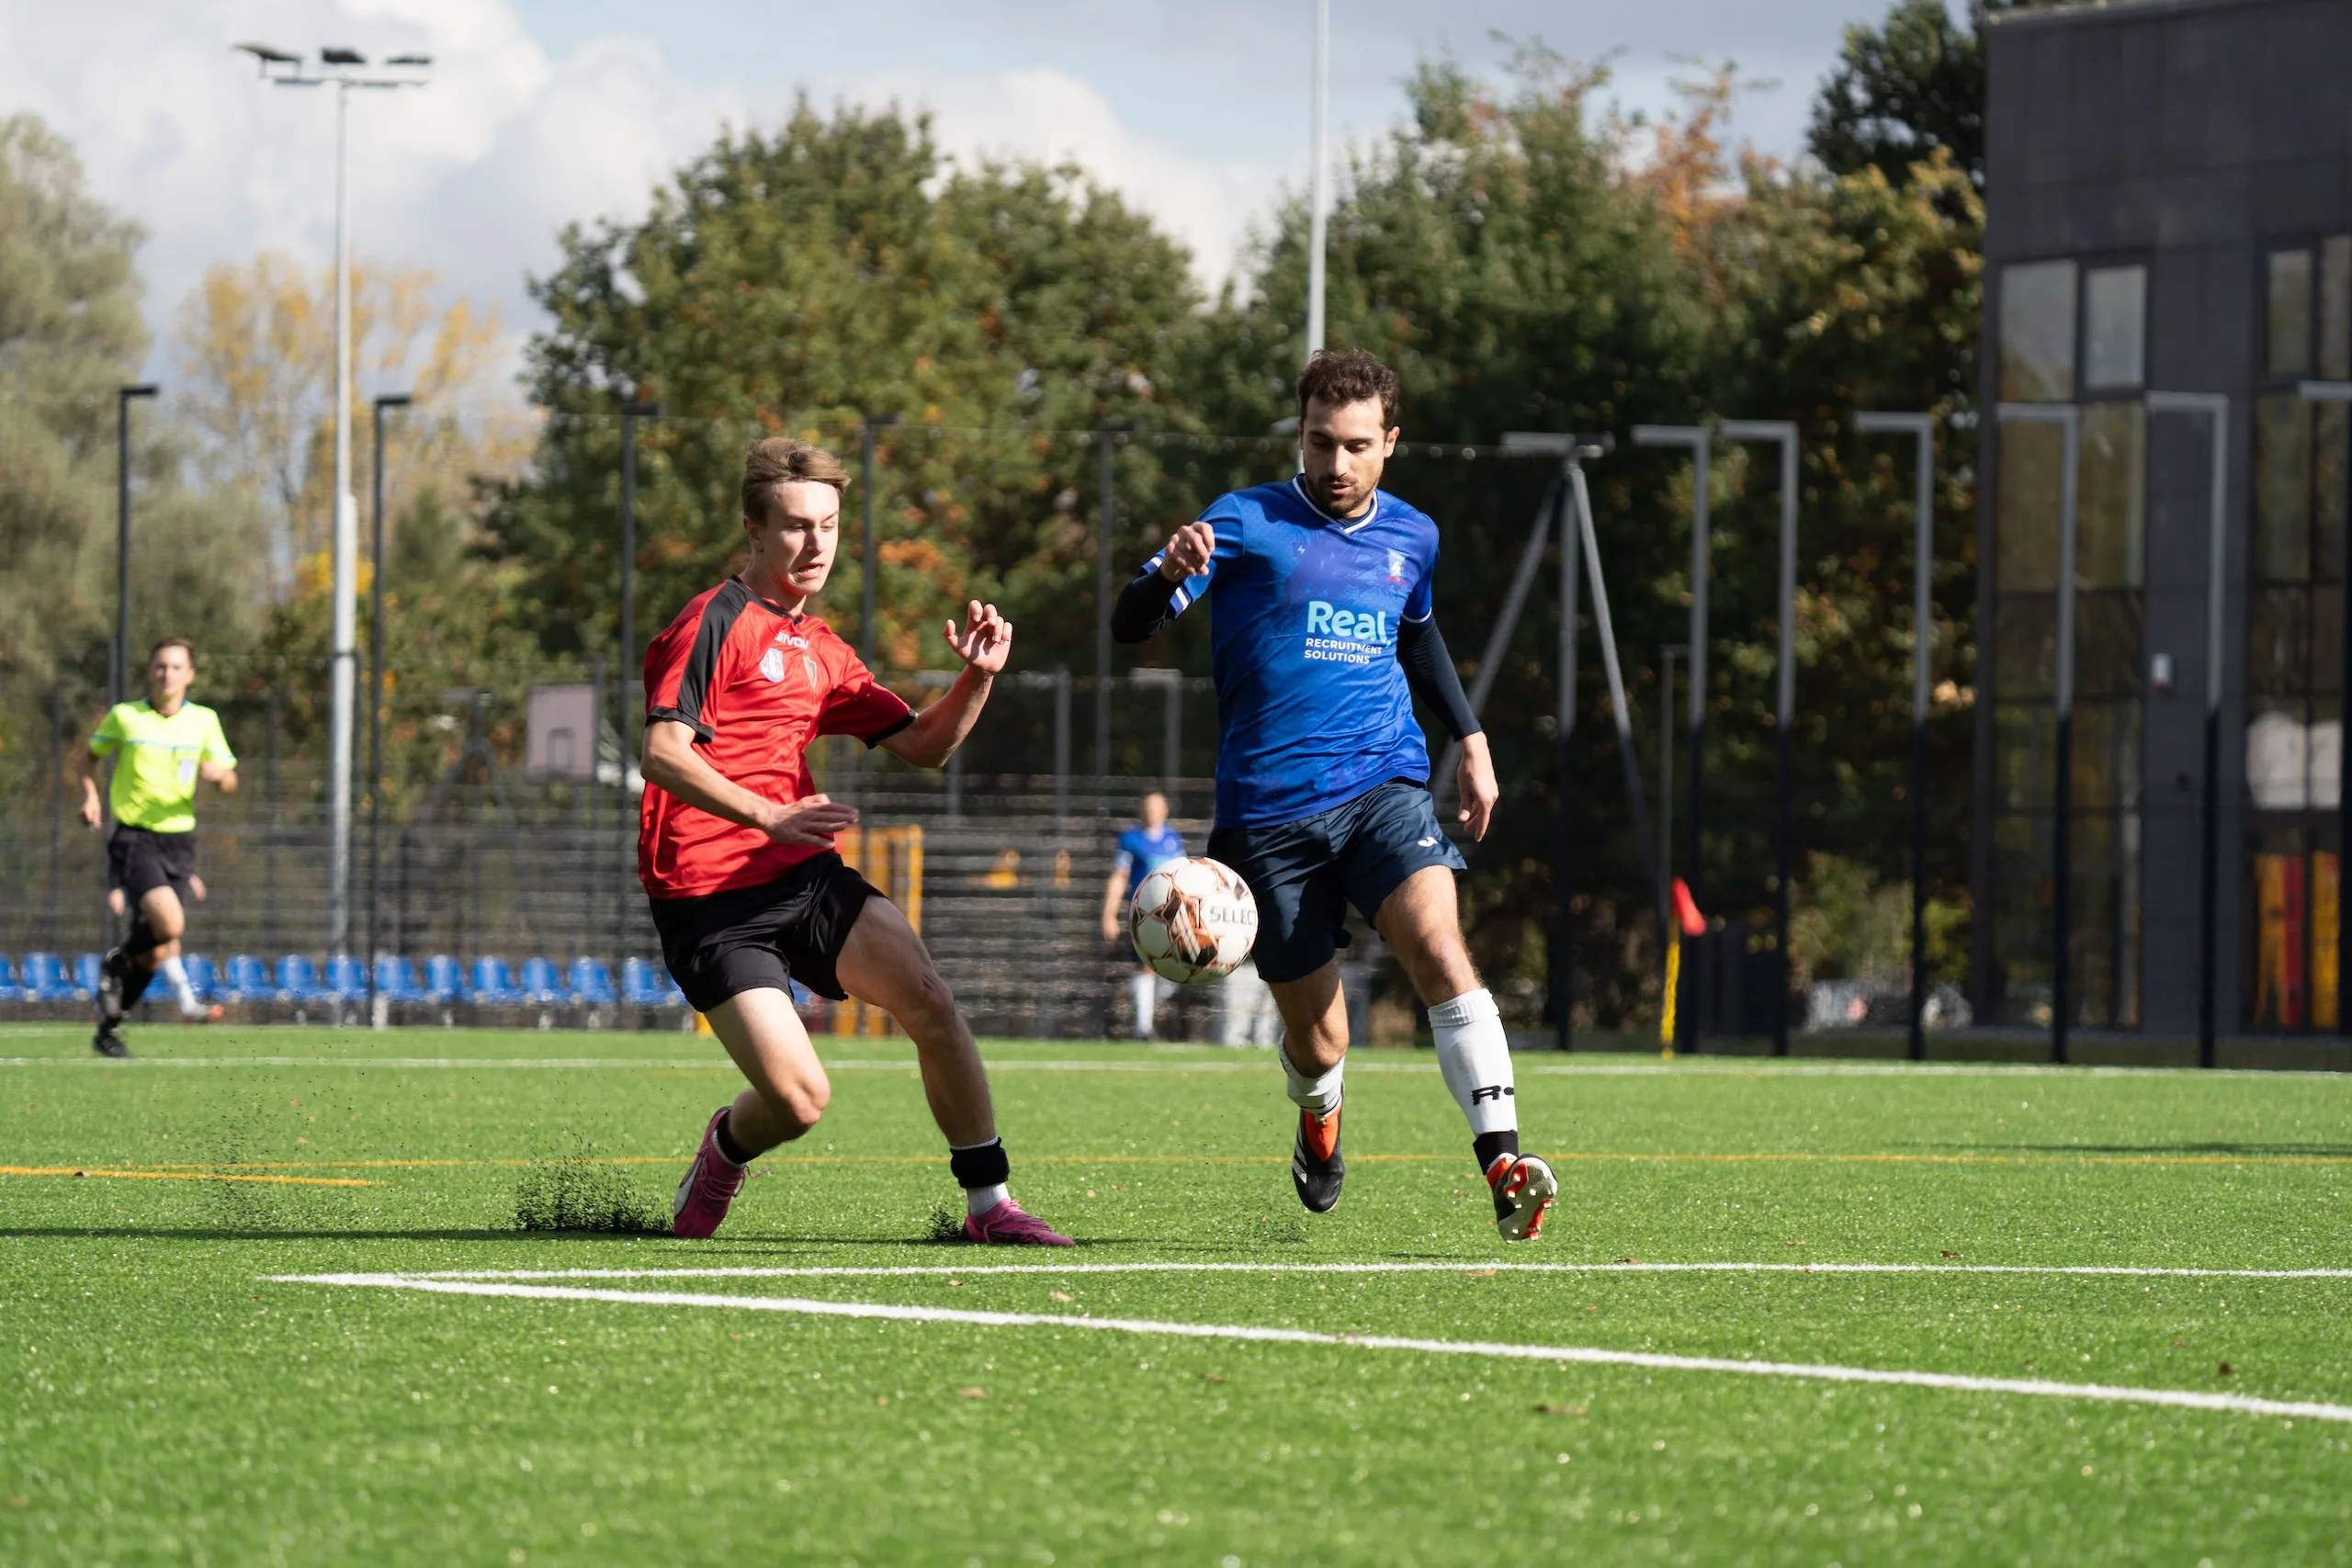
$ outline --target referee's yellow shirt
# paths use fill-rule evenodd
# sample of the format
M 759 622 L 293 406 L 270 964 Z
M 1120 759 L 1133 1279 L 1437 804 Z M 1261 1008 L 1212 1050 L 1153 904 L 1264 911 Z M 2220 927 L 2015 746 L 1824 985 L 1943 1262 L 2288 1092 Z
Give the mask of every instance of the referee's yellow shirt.
M 168 716 L 157 713 L 148 701 L 118 704 L 108 710 L 91 740 L 91 751 L 99 757 L 119 756 L 108 792 L 112 813 L 120 824 L 164 833 L 190 832 L 197 827 L 193 804 L 201 761 L 213 761 L 234 767 L 236 760 L 226 740 L 215 710 L 188 701 Z

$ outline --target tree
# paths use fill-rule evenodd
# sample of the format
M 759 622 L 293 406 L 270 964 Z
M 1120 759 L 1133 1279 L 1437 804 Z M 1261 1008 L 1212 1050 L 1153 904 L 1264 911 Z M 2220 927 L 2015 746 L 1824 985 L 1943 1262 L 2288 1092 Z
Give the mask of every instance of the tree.
M 271 252 L 244 265 L 214 265 L 181 310 L 176 339 L 182 374 L 195 388 L 183 401 L 205 438 L 205 468 L 214 482 L 253 497 L 270 514 L 269 585 L 277 601 L 294 590 L 298 561 L 332 546 L 334 276 L 330 267 L 308 276 L 289 256 Z M 386 505 L 396 537 L 399 520 L 428 494 L 446 513 L 469 512 L 474 482 L 513 473 L 527 452 L 531 425 L 522 409 L 487 393 L 501 327 L 495 312 L 479 313 L 462 298 L 438 309 L 433 299 L 436 278 L 429 270 L 378 266 L 362 260 L 352 268 L 354 489 L 365 493 L 371 445 L 369 388 L 396 385 L 417 399 L 388 428 Z
M 1161 431 L 1188 428 L 1158 391 L 1198 303 L 1183 251 L 1116 197 L 1067 167 L 944 164 L 922 120 L 847 107 L 821 119 L 804 102 L 774 135 L 729 134 L 675 175 L 641 223 L 567 229 L 559 267 L 533 288 L 555 321 L 529 347 L 530 386 L 548 416 L 531 476 L 507 486 L 489 522 L 491 546 L 522 570 L 522 615 L 552 653 L 612 646 L 616 602 L 617 407 L 625 395 L 664 400 L 670 417 L 640 427 L 639 585 L 641 640 L 737 558 L 741 453 L 754 436 L 786 431 L 831 445 L 854 461 L 862 416 L 896 412 L 903 423 L 879 434 L 877 660 L 900 671 L 938 660 L 937 618 L 967 596 L 997 598 L 1020 627 L 1029 656 L 1091 647 L 1093 439 L 1084 433 L 1102 420 L 1144 420 Z M 854 530 L 864 500 L 853 490 L 844 510 L 849 530 L 824 612 L 854 636 L 861 569 Z M 1120 457 L 1123 495 L 1148 505 L 1155 479 L 1148 445 L 1136 444 Z
M 1986 0 L 1968 0 L 1966 25 L 1955 22 L 1946 0 L 1898 0 L 1879 28 L 1849 25 L 1838 62 L 1816 98 L 1808 136 L 1809 150 L 1832 175 L 1846 175 L 1874 166 L 1892 185 L 1905 184 L 1913 169 L 1944 151 L 1977 190 L 1983 190 L 1985 75 L 1983 43 Z
M 109 610 L 99 599 L 102 565 L 96 553 L 110 517 L 115 472 L 115 389 L 134 378 L 147 346 L 132 257 L 141 232 L 89 195 L 72 148 L 31 115 L 0 118 L 0 366 L 7 389 L 0 394 L 0 671 L 45 684 L 86 645 L 102 640 Z

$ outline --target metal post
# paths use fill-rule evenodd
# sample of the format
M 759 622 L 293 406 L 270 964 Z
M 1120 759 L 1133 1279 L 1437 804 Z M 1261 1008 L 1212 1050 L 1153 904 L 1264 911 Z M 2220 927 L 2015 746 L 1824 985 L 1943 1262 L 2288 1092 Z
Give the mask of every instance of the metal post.
M 1581 553 L 1570 522 L 1574 502 L 1564 483 L 1552 492 L 1562 516 L 1559 541 L 1555 716 L 1558 806 L 1554 852 L 1555 908 L 1547 976 L 1555 1028 L 1555 1049 L 1564 1053 L 1571 1050 L 1574 995 L 1572 906 L 1574 861 L 1573 744 L 1577 707 L 1578 607 Z M 1540 533 L 1552 509 L 1545 508 L 1532 551 L 1540 552 Z M 1479 670 L 1483 679 L 1493 661 L 1488 660 Z
M 1914 570 L 1913 748 L 1910 793 L 1912 911 L 1908 1048 L 1911 1060 L 1925 1060 L 1924 1013 L 1927 992 L 1926 965 L 1928 728 L 1930 696 L 1930 667 L 1934 631 L 1931 599 L 1934 476 L 1934 415 L 1925 412 L 1858 412 L 1855 416 L 1855 430 L 1863 434 L 1910 434 L 1916 441 Z
M 278 838 L 277 810 L 278 798 L 277 759 L 281 713 L 283 668 L 273 671 L 268 701 L 264 768 L 265 845 L 264 947 L 274 946 L 278 926 L 276 876 Z
M 2338 1037 L 2352 1039 L 2352 1009 L 2346 1006 L 2346 981 L 2352 971 L 2352 924 L 2344 919 L 2343 869 L 2352 859 L 2352 790 L 2346 789 L 2345 771 L 2339 762 L 2338 802 L 2338 846 L 2337 988 L 2336 1015 Z M 2344 613 L 2345 638 L 2341 705 L 2346 720 L 2352 721 L 2352 584 L 2346 584 Z M 2305 401 L 2352 404 L 2352 381 L 2305 381 L 2298 389 Z M 2222 493 L 2216 479 L 2214 517 L 2220 518 Z M 2212 592 L 2219 599 L 2221 570 L 2216 568 Z M 2222 452 L 2221 436 L 2216 435 L 2216 453 Z M 2218 718 L 2212 725 L 2218 738 Z M 2217 547 L 2215 560 L 2222 559 Z
M 1110 758 L 1112 562 L 1114 495 L 1114 451 L 1116 441 L 1134 426 L 1129 423 L 1098 423 L 1098 519 L 1096 547 L 1096 594 L 1094 679 L 1094 773 L 1097 778 L 1098 809 L 1102 803 L 1102 793 L 1110 773 Z
M 1774 1013 L 1773 1055 L 1788 1055 L 1787 988 L 1791 976 L 1789 953 L 1791 882 L 1792 878 L 1792 734 L 1794 669 L 1793 600 L 1796 558 L 1798 462 L 1798 431 L 1792 421 L 1724 421 L 1719 429 L 1727 440 L 1773 442 L 1781 447 L 1781 522 L 1778 587 L 1778 638 L 1776 694 L 1775 843 L 1775 925 L 1781 994 Z
M 1175 813 L 1181 769 L 1182 675 L 1180 671 L 1171 671 L 1164 694 L 1163 728 L 1163 766 L 1162 787 L 1170 804 L 1171 815 Z
M 1659 949 L 1662 974 L 1668 931 L 1668 896 L 1651 844 L 1643 789 L 1598 543 L 1585 479 L 1580 465 L 1581 457 L 1606 450 L 1600 446 L 1581 446 L 1573 451 L 1566 465 L 1570 498 L 1581 536 L 1585 570 L 1589 572 L 1596 623 L 1635 840 L 1640 846 L 1650 889 Z
M 2204 416 L 2210 424 L 2209 497 L 2202 797 L 2200 815 L 2199 1060 L 2201 1067 L 2213 1067 L 2217 1057 L 2217 1035 L 2220 763 L 2225 607 L 2228 397 L 2224 394 L 2152 391 L 2143 400 L 2151 413 L 2171 412 Z
M 329 877 L 329 949 L 334 957 L 346 953 L 350 939 L 350 834 L 354 700 L 356 694 L 356 504 L 352 493 L 350 415 L 352 344 L 347 145 L 348 85 L 336 83 L 335 278 L 335 356 L 334 389 L 334 521 L 332 559 L 329 774 L 330 854 Z
M 1316 0 L 1311 98 L 1311 157 L 1307 324 L 1305 359 L 1323 347 L 1326 336 L 1327 239 L 1330 188 L 1328 150 L 1329 50 L 1329 0 Z
M 2068 1060 L 2071 911 L 2072 713 L 2075 660 L 2079 412 L 2073 405 L 2000 403 L 1996 412 L 2001 422 L 2057 424 L 2063 438 L 2059 564 L 2057 583 L 2053 817 L 2052 1047 L 2052 1061 L 2063 1064 Z
M 1500 613 L 1493 619 L 1467 695 L 1473 716 L 1481 714 L 1541 565 L 1555 510 L 1566 511 L 1565 477 L 1556 478 L 1543 496 L 1533 525 L 1514 571 Z M 1506 432 L 1502 443 L 1505 452 L 1555 456 L 1566 452 L 1575 438 L 1555 433 Z M 1442 811 L 1452 800 L 1455 788 L 1460 743 L 1450 740 L 1430 780 L 1433 799 Z
M 1674 744 L 1672 702 L 1677 660 L 1688 659 L 1688 644 L 1667 644 L 1660 649 L 1660 746 L 1658 777 L 1659 818 L 1657 836 L 1657 855 L 1661 877 L 1670 888 L 1672 881 L 1672 843 Z
M 607 856 L 617 874 L 614 900 L 614 984 L 619 989 L 628 962 L 627 941 L 628 880 L 634 869 L 633 847 L 627 846 L 628 778 L 631 760 L 640 744 L 643 704 L 628 701 L 629 672 L 641 665 L 635 624 L 635 565 L 638 553 L 636 518 L 637 421 L 664 415 L 664 402 L 628 400 L 621 407 L 620 536 L 618 628 L 619 643 L 616 679 L 616 724 L 620 757 L 616 814 L 625 852 L 616 860 Z
M 384 505 L 385 415 L 388 410 L 408 407 L 412 400 L 408 394 L 386 394 L 373 400 L 374 446 L 370 604 L 371 619 L 368 694 L 368 737 L 369 757 L 366 953 L 367 1008 L 371 1027 L 383 1028 L 385 1020 L 379 1014 L 376 968 L 379 948 L 379 838 L 382 778 L 381 726 L 385 660 Z
M 50 886 L 47 915 L 48 944 L 52 951 L 59 951 L 59 919 L 62 883 L 62 851 L 64 835 L 63 763 L 65 753 L 65 730 L 63 692 L 62 687 L 52 689 L 52 744 L 51 775 L 51 818 Z
M 129 693 L 130 509 L 130 446 L 129 433 L 129 406 L 133 399 L 153 399 L 159 389 L 153 383 L 119 387 L 118 394 L 119 507 L 116 635 L 109 662 L 108 704 L 125 701 Z
M 1690 545 L 1690 602 L 1686 676 L 1687 748 L 1685 880 L 1695 900 L 1704 908 L 1702 840 L 1703 734 L 1706 716 L 1707 653 L 1710 634 L 1712 431 L 1703 426 L 1636 425 L 1632 435 L 1636 446 L 1690 448 L 1693 457 L 1693 498 Z M 1677 1049 L 1696 1053 L 1701 1043 L 1700 1020 L 1678 1009 Z
M 1068 816 L 1071 743 L 1071 682 L 1069 671 L 1063 666 L 1053 673 L 1055 813 L 1057 819 Z

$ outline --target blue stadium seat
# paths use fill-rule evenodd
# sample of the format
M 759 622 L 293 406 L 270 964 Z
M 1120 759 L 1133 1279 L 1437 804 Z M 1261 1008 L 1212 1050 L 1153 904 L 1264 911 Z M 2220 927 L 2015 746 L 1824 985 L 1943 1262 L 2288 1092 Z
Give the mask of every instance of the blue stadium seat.
M 266 1001 L 275 998 L 276 988 L 263 962 L 258 957 L 249 954 L 234 954 L 229 959 L 222 993 L 223 1000 L 241 1002 Z
M 281 957 L 276 968 L 275 991 L 279 999 L 295 1002 L 311 1002 L 330 999 L 320 986 L 315 966 L 306 955 L 288 954 Z
M 560 1005 L 569 1000 L 559 970 L 551 961 L 542 956 L 526 958 L 521 967 L 519 987 L 526 1001 L 536 1006 Z
M 626 961 L 624 975 L 624 998 L 631 1006 L 684 1006 L 685 999 L 664 967 L 644 959 L 632 957 Z
M 568 982 L 574 998 L 583 1004 L 607 1007 L 617 1000 L 608 972 L 599 959 L 582 956 L 574 960 L 569 970 Z
M 356 955 L 345 954 L 330 959 L 321 987 L 322 994 L 327 1000 L 346 1001 L 364 998 L 367 990 L 367 974 L 364 964 Z
M 522 992 L 514 984 L 505 961 L 501 958 L 486 955 L 476 958 L 472 965 L 467 994 L 469 1000 L 481 1005 L 521 1005 L 526 999 Z
M 0 954 L 0 1000 L 16 1000 L 20 996 L 22 987 L 13 963 L 6 954 Z
M 455 958 L 447 954 L 434 954 L 427 958 L 424 985 L 424 999 L 438 1004 L 452 1004 L 461 999 L 463 995 L 462 970 Z
M 26 1000 L 47 1003 L 86 999 L 86 993 L 78 993 L 59 955 L 53 953 L 37 952 L 27 954 L 21 978 L 22 993 Z
M 103 960 L 100 954 L 94 953 L 83 953 L 74 961 L 74 982 L 76 994 L 83 998 L 94 997 L 100 982 Z
M 413 965 L 405 956 L 383 953 L 377 958 L 375 967 L 376 994 L 381 998 L 396 1004 L 415 1004 L 427 1002 L 433 999 L 418 984 Z
M 192 991 L 198 1000 L 208 1003 L 217 998 L 219 977 L 214 961 L 209 955 L 190 953 L 185 956 L 184 968 Z

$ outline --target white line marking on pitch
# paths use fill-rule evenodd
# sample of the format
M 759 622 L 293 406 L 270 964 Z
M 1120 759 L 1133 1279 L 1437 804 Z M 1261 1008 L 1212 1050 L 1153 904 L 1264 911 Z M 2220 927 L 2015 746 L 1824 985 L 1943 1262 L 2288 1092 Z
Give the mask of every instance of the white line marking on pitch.
M 1722 1261 L 1578 1263 L 1571 1262 L 1484 1262 L 1467 1259 L 1457 1262 L 1124 1262 L 949 1266 L 695 1267 L 668 1269 L 481 1269 L 422 1271 L 401 1277 L 439 1280 L 553 1280 L 860 1278 L 952 1276 L 1198 1273 L 1389 1274 L 1393 1273 L 1528 1274 L 1657 1273 L 1883 1274 L 1971 1274 L 2274 1280 L 2352 1280 L 2352 1269 L 2242 1269 L 2175 1267 L 1997 1265 L 1903 1263 L 1818 1263 Z
M 1318 1332 L 1253 1325 L 1198 1324 L 787 1298 L 610 1290 L 419 1278 L 390 1273 L 266 1276 L 272 1282 L 390 1289 L 453 1295 L 728 1309 L 810 1315 L 1009 1327 L 1041 1326 L 1162 1337 L 1324 1346 L 1671 1371 L 1711 1371 L 1757 1376 L 2062 1398 L 2352 1423 L 2352 1406 L 2312 1402 L 2282 1401 L 2218 1393 L 1993 1378 L 1925 1371 L 1694 1357 L 1581 1347 L 1539 1346 Z

